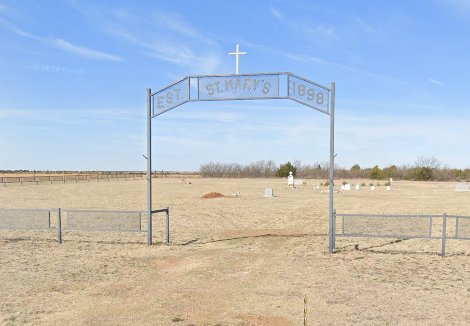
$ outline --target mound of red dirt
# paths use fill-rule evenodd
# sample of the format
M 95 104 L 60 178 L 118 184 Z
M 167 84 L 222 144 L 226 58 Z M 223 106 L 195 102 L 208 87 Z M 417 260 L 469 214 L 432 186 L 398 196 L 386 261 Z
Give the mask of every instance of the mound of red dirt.
M 220 193 L 216 192 L 212 192 L 208 193 L 201 197 L 202 198 L 206 199 L 219 198 L 224 197 L 224 195 Z

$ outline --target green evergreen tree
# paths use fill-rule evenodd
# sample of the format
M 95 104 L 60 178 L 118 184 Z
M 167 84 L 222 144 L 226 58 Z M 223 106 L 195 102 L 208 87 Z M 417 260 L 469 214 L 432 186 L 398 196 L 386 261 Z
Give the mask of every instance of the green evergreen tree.
M 279 177 L 287 177 L 289 174 L 289 172 L 292 172 L 295 177 L 297 170 L 297 169 L 290 161 L 288 162 L 280 165 L 279 169 L 277 171 L 276 175 Z

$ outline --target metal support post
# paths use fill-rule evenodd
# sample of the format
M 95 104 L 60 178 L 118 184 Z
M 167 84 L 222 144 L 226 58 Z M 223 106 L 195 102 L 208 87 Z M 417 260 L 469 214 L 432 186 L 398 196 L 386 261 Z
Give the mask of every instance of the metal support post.
M 335 248 L 335 231 L 334 196 L 334 140 L 334 124 L 335 102 L 335 84 L 333 81 L 331 84 L 331 97 L 330 120 L 330 156 L 329 179 L 329 252 L 332 253 Z
M 152 175 L 151 173 L 152 169 L 151 132 L 151 90 L 149 87 L 147 90 L 147 217 L 148 221 L 147 226 L 147 244 L 148 246 L 152 245 Z
M 169 244 L 170 242 L 170 222 L 169 207 L 167 207 L 166 210 L 166 224 L 165 222 L 166 228 L 166 244 Z
M 62 244 L 62 235 L 61 218 L 61 210 L 62 209 L 58 208 L 57 213 L 57 224 L 58 240 L 59 244 Z
M 442 236 L 441 253 L 442 258 L 443 257 L 445 256 L 445 252 L 446 248 L 445 249 L 446 241 L 446 229 L 447 219 L 447 215 L 445 212 L 443 215 Z

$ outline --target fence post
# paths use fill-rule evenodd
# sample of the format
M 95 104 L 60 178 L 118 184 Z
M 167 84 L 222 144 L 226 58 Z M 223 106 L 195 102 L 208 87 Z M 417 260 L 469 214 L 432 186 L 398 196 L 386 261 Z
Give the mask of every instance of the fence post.
M 441 256 L 443 257 L 445 256 L 445 252 L 446 248 L 445 249 L 446 241 L 446 230 L 447 218 L 447 214 L 445 213 L 443 213 L 443 217 L 442 234 L 442 239 L 441 252 Z
M 304 307 L 303 314 L 304 312 L 303 325 L 306 326 L 307 326 L 308 320 L 308 316 L 307 299 L 307 295 L 305 295 L 304 298 Z
M 169 244 L 170 242 L 170 222 L 169 207 L 167 207 L 166 210 L 166 224 L 165 222 L 166 228 L 166 244 Z
M 62 209 L 58 208 L 57 215 L 57 222 L 58 238 L 59 244 L 62 244 L 62 235 L 61 218 L 61 210 Z
M 341 227 L 342 233 L 344 236 L 344 214 L 342 217 L 342 222 Z
M 431 237 L 432 237 L 432 227 L 433 219 L 432 214 L 429 218 L 429 225 L 428 236 Z

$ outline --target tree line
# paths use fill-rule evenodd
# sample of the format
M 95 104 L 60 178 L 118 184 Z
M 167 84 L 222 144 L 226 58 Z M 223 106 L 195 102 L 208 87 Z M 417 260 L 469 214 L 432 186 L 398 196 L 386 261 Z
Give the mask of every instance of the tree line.
M 335 166 L 335 179 L 361 179 L 388 180 L 392 178 L 396 180 L 437 181 L 470 181 L 470 169 L 461 169 L 451 168 L 444 165 L 438 160 L 433 157 L 420 157 L 412 164 L 398 166 L 392 165 L 382 168 L 377 165 L 373 167 L 362 168 L 358 163 L 349 168 Z M 218 163 L 211 162 L 201 165 L 199 172 L 202 177 L 212 177 L 221 178 L 225 177 L 236 178 L 243 178 L 247 177 L 254 178 L 286 177 L 291 172 L 298 178 L 328 179 L 329 175 L 329 162 L 316 162 L 312 164 L 303 164 L 299 161 L 288 162 L 278 165 L 273 160 L 261 160 L 244 165 L 237 163 Z

